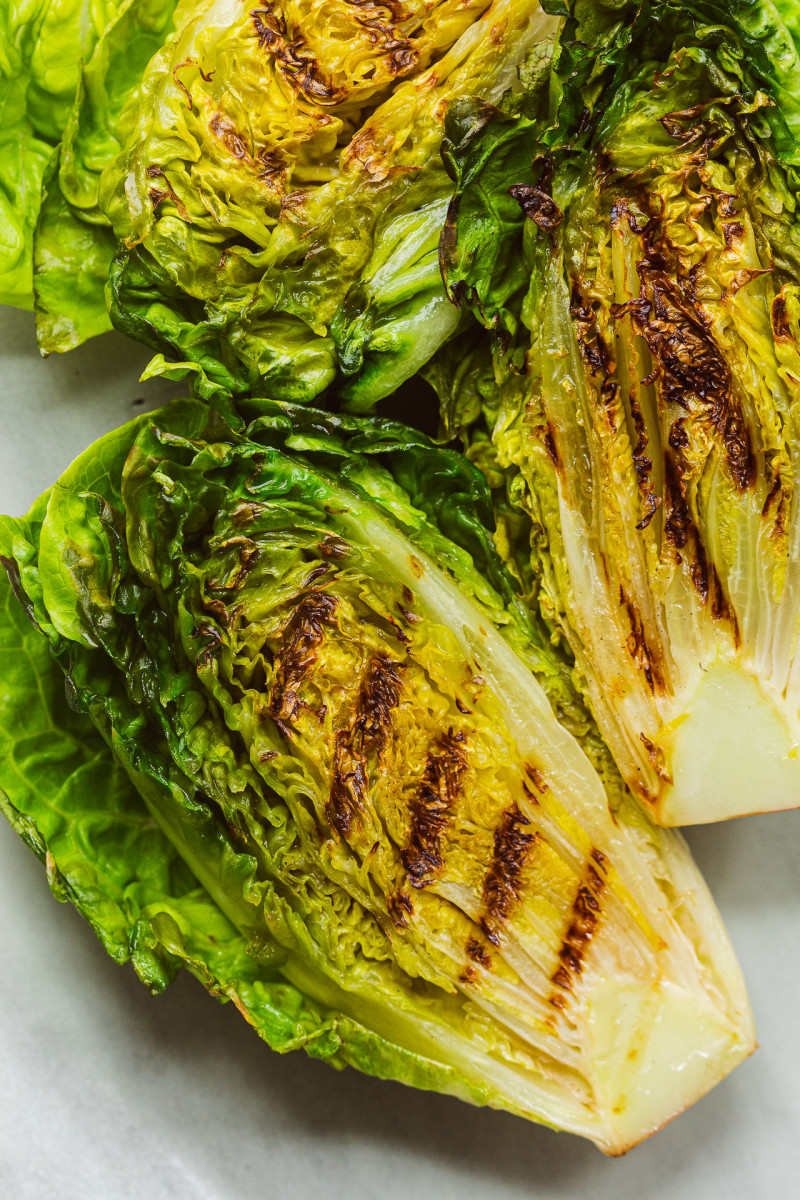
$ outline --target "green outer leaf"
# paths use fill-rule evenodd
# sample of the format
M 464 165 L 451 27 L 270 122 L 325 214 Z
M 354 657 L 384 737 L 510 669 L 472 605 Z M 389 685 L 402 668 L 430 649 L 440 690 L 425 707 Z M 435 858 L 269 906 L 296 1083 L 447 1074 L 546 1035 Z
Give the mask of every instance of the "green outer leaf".
M 775 0 L 775 7 L 781 16 L 794 41 L 796 46 L 800 49 L 800 3 L 796 0 Z
M 115 19 L 108 25 L 80 75 L 76 95 L 57 157 L 51 162 L 44 180 L 44 194 L 34 239 L 34 289 L 38 341 L 43 352 L 70 350 L 92 336 L 112 328 L 105 297 L 105 286 L 117 244 L 108 221 L 98 205 L 101 169 L 118 151 L 117 129 L 121 112 L 138 85 L 147 64 L 171 29 L 176 0 L 126 0 Z
M 4 128 L 0 140 L 0 248 L 0 302 L 25 309 L 33 308 L 32 281 L 32 251 L 33 233 L 39 205 L 42 180 L 47 163 L 53 152 L 51 145 L 39 138 L 21 120 Z M 0 98 L 0 120 L 9 105 L 7 96 L 5 105 Z
M 103 28 L 114 17 L 120 5 L 114 0 L 25 0 L 18 5 L 11 0 L 0 0 L 0 302 L 27 308 L 33 307 L 32 280 L 32 252 L 33 234 L 39 210 L 43 173 L 69 116 L 79 78 L 81 62 L 88 58 Z
M 104 289 L 115 245 L 111 230 L 80 221 L 65 199 L 58 178 L 63 146 L 53 152 L 42 179 L 42 200 L 34 237 L 34 301 L 38 345 L 43 352 L 61 352 L 74 348 L 90 337 L 113 329 L 106 307 Z

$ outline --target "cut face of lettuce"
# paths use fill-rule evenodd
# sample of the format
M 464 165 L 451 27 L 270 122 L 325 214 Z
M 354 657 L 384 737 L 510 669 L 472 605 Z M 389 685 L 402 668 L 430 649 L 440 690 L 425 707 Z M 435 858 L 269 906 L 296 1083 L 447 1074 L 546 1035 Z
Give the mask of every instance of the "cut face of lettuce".
M 34 230 L 39 210 L 44 171 L 67 122 L 79 80 L 82 61 L 89 57 L 100 34 L 122 5 L 114 0 L 98 0 L 90 5 L 83 0 L 28 0 L 21 4 L 0 0 L 0 207 L 0 302 L 26 308 L 33 307 L 32 256 Z
M 438 155 L 449 102 L 477 92 L 496 99 L 515 81 L 523 59 L 546 57 L 558 23 L 533 0 L 413 0 L 365 4 L 344 0 L 287 0 L 255 8 L 218 0 L 179 4 L 172 20 L 171 4 L 132 0 L 89 62 L 37 234 L 38 328 L 45 349 L 69 349 L 109 321 L 161 353 L 154 370 L 192 370 L 198 395 L 241 395 L 257 411 L 259 396 L 308 401 L 332 386 L 353 409 L 367 409 L 415 372 L 452 333 L 460 319 L 441 288 L 437 247 L 453 186 Z M 70 295 L 70 284 L 82 280 L 82 293 Z
M 507 584 L 480 519 L 487 500 L 481 477 L 460 459 L 389 423 L 359 423 L 275 406 L 242 437 L 196 400 L 139 419 L 92 446 L 22 520 L 3 519 L 0 550 L 18 593 L 65 675 L 72 707 L 89 715 L 112 746 L 161 833 L 187 866 L 237 962 L 218 964 L 233 998 L 263 997 L 274 1017 L 333 1061 L 496 1106 L 587 1136 L 609 1153 L 621 1153 L 703 1093 L 753 1049 L 752 1023 L 738 968 L 712 902 L 679 836 L 655 828 L 624 789 L 570 687 L 568 669 L 504 593 Z M 209 953 L 205 918 L 176 892 L 160 946 L 195 963 Z M 73 803 L 90 811 L 106 803 L 97 792 Z M 46 811 L 30 818 L 47 839 Z M 170 857 L 151 826 L 160 862 Z M 148 855 L 130 833 L 133 858 Z M 566 726 L 583 730 L 583 748 Z
M 800 234 L 797 223 L 800 68 L 792 41 L 770 4 L 640 4 L 604 9 L 570 4 L 548 87 L 509 101 L 502 115 L 474 106 L 454 115 L 449 153 L 460 184 L 442 249 L 453 299 L 470 305 L 493 333 L 494 374 L 477 397 L 443 360 L 438 380 L 450 426 L 470 426 L 471 455 L 507 484 L 503 507 L 527 515 L 527 531 L 505 525 L 504 556 L 572 646 L 598 724 L 626 780 L 663 824 L 689 823 L 800 805 L 800 517 L 797 486 L 800 383 Z

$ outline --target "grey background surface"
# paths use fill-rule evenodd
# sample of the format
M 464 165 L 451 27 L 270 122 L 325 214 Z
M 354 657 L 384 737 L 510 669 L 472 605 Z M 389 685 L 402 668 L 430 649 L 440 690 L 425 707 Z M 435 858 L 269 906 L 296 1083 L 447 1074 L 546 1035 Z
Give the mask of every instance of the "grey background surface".
M 114 966 L 80 916 L 51 897 L 40 864 L 5 824 L 0 825 L 0 1197 L 16 1200 L 348 1200 L 510 1200 L 527 1196 L 556 1200 L 756 1200 L 800 1196 L 800 812 L 750 818 L 689 832 L 689 839 L 728 924 L 750 987 L 762 1048 L 691 1111 L 622 1160 L 605 1160 L 594 1147 L 511 1117 L 325 1067 L 299 1053 L 283 1058 L 268 1051 L 230 1005 L 220 1006 L 190 977 L 181 978 L 162 996 L 151 1000 L 129 967 Z M 110 334 L 63 358 L 38 358 L 30 315 L 0 309 L 0 512 L 20 513 L 94 437 L 149 407 L 181 391 L 173 385 L 136 382 L 149 355 Z

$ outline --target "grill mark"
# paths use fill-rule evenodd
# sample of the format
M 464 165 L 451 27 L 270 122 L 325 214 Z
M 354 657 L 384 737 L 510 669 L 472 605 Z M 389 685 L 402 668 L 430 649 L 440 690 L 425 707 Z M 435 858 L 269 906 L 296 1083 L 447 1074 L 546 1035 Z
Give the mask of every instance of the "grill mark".
M 589 369 L 589 373 L 592 378 L 600 376 L 600 397 L 610 427 L 613 432 L 618 431 L 614 411 L 619 392 L 619 386 L 613 377 L 616 367 L 610 348 L 597 326 L 597 314 L 587 299 L 582 295 L 577 280 L 573 279 L 570 298 L 570 315 L 576 325 L 576 337 L 581 354 Z
M 745 235 L 745 229 L 741 222 L 736 220 L 723 222 L 723 233 L 726 250 L 730 250 L 735 248 L 737 243 L 743 240 Z
M 461 984 L 474 985 L 478 978 L 478 967 L 489 972 L 492 968 L 492 961 L 490 953 L 484 945 L 475 937 L 470 937 L 465 944 L 465 953 L 469 961 L 465 964 L 459 977 Z
M 685 486 L 672 454 L 664 452 L 664 487 L 666 507 L 664 526 L 665 540 L 678 551 L 683 550 L 686 546 L 695 527 L 685 496 Z M 672 449 L 680 449 L 688 444 L 688 436 L 683 428 L 682 421 L 675 421 L 669 436 L 669 444 Z
M 411 624 L 419 623 L 422 619 L 420 615 L 412 612 L 409 609 L 397 602 L 396 606 L 401 615 L 406 623 Z
M 328 563 L 319 563 L 314 566 L 304 581 L 302 587 L 303 590 L 309 589 L 314 582 L 326 574 L 331 569 Z
M 266 3 L 249 12 L 259 47 L 272 55 L 280 72 L 289 85 L 311 102 L 322 107 L 336 106 L 348 98 L 347 87 L 336 85 L 317 59 L 308 51 L 306 39 L 298 27 L 289 32 L 284 15 L 275 12 L 274 4 Z M 383 59 L 390 74 L 396 77 L 410 72 L 418 65 L 420 54 L 410 39 L 404 36 L 401 30 L 386 21 L 393 19 L 395 10 L 406 17 L 406 12 L 391 5 L 373 3 L 369 0 L 347 0 L 357 11 L 354 15 L 355 22 L 367 32 L 370 42 L 376 49 L 376 56 Z
M 662 227 L 660 215 L 652 215 L 643 226 L 638 225 L 622 201 L 614 205 L 618 213 L 625 209 L 630 229 L 641 238 L 642 257 L 637 264 L 640 286 L 639 296 L 624 303 L 611 305 L 611 316 L 617 319 L 629 314 L 635 330 L 647 343 L 658 370 L 664 404 L 673 404 L 687 413 L 691 412 L 688 397 L 694 396 L 703 410 L 702 419 L 721 441 L 728 472 L 740 491 L 746 491 L 755 483 L 756 461 L 745 416 L 734 394 L 731 373 L 711 333 L 706 317 L 696 305 L 695 275 L 682 273 L 677 253 Z M 681 458 L 680 469 L 687 473 L 690 465 Z
M 332 776 L 327 807 L 327 814 L 331 825 L 344 839 L 349 837 L 356 819 L 364 811 L 368 788 L 366 756 L 354 746 L 353 733 L 349 728 L 337 732 L 334 738 L 334 751 L 332 767 Z
M 396 639 L 403 645 L 409 645 L 411 641 L 410 636 L 406 634 L 399 624 L 394 618 L 387 616 L 387 620 L 392 627 L 394 631 Z
M 236 574 L 230 582 L 224 583 L 215 578 L 209 581 L 209 587 L 218 591 L 233 591 L 241 589 L 250 571 L 258 560 L 259 550 L 255 543 L 246 537 L 240 535 L 235 537 L 229 538 L 220 544 L 219 549 L 223 550 L 235 545 L 239 548 L 240 566 Z
M 465 948 L 465 952 L 472 961 L 487 970 L 491 969 L 491 956 L 488 951 L 477 938 L 472 937 L 468 939 Z
M 387 910 L 391 921 L 397 929 L 406 929 L 408 925 L 408 917 L 413 915 L 413 907 L 411 899 L 406 892 L 399 890 L 390 895 L 387 901 Z
M 541 836 L 536 832 L 526 832 L 524 828 L 531 824 L 515 802 L 502 815 L 500 822 L 494 833 L 494 847 L 491 863 L 484 879 L 482 894 L 485 914 L 481 920 L 481 928 L 490 942 L 496 946 L 500 944 L 502 926 L 506 924 L 514 906 L 519 900 L 525 863 L 533 845 Z
M 785 296 L 783 288 L 780 294 L 774 298 L 771 308 L 771 322 L 774 335 L 777 341 L 791 340 L 791 329 Z
M 542 796 L 548 789 L 548 785 L 541 769 L 527 762 L 524 765 L 524 770 L 537 792 Z
M 223 637 L 219 629 L 210 622 L 199 622 L 192 628 L 191 635 L 192 639 L 203 639 L 204 643 L 197 652 L 195 659 L 195 669 L 199 671 L 208 669 L 214 661 L 218 651 L 223 643 Z
M 398 704 L 401 687 L 401 664 L 385 655 L 378 655 L 371 661 L 362 684 L 355 720 L 355 728 L 365 749 L 381 754 L 385 747 L 391 726 L 391 712 Z
M 433 882 L 443 866 L 442 851 L 443 838 L 451 813 L 459 798 L 468 764 L 465 746 L 465 735 L 450 728 L 447 732 L 436 739 L 429 751 L 421 783 L 417 794 L 410 806 L 410 830 L 408 846 L 402 851 L 402 860 L 412 887 L 421 890 Z
M 283 14 L 275 13 L 273 4 L 267 3 L 249 12 L 260 48 L 273 55 L 279 71 L 290 87 L 299 92 L 310 102 L 324 107 L 340 103 L 346 96 L 346 90 L 334 86 L 312 54 L 305 51 L 306 39 L 296 30 L 291 37 Z
M 406 4 L 399 0 L 345 0 L 348 4 L 355 8 L 366 10 L 366 16 L 368 20 L 379 19 L 384 20 L 388 19 L 394 22 L 399 22 L 408 20 L 411 14 Z
M 627 613 L 631 633 L 626 640 L 626 649 L 638 669 L 642 672 L 653 695 L 664 691 L 665 683 L 658 655 L 652 651 L 648 643 L 641 616 L 633 602 L 625 592 L 624 587 L 620 584 L 619 595 L 619 604 Z
M 270 190 L 281 193 L 285 193 L 290 181 L 292 170 L 291 164 L 282 151 L 276 148 L 272 149 L 263 147 L 259 150 L 255 166 L 259 168 L 258 177 Z
M 768 520 L 774 508 L 773 523 L 769 536 L 773 541 L 781 541 L 786 535 L 786 519 L 789 503 L 789 496 L 787 492 L 782 486 L 782 477 L 779 469 L 775 475 L 770 491 L 767 496 L 762 509 L 762 519 Z
M 735 295 L 741 289 L 761 276 L 771 273 L 773 266 L 766 268 L 742 268 L 734 273 L 728 290 L 731 295 Z
M 677 551 L 675 558 L 678 565 L 682 562 L 684 553 L 690 557 L 689 577 L 702 604 L 708 607 L 714 619 L 729 622 L 736 645 L 740 643 L 740 633 L 735 612 L 730 605 L 717 569 L 713 562 L 709 562 L 701 534 L 691 515 L 685 496 L 685 486 L 679 469 L 676 465 L 673 454 L 667 451 L 664 456 L 664 481 L 667 516 L 664 525 L 665 540 Z M 676 422 L 670 435 L 670 446 L 680 446 L 685 432 Z
M 193 108 L 193 99 L 189 89 L 178 76 L 178 72 L 185 67 L 195 65 L 194 59 L 188 58 L 175 65 L 172 71 L 173 80 L 178 88 L 180 88 L 185 95 L 187 108 L 191 112 Z M 201 71 L 201 75 L 208 81 L 208 77 Z
M 304 189 L 296 189 L 281 196 L 279 219 L 292 221 L 299 225 L 307 224 L 305 210 L 310 194 Z M 325 511 L 331 513 L 343 510 L 335 510 L 325 505 Z
M 549 1004 L 563 1010 L 566 1006 L 568 996 L 573 990 L 575 981 L 582 973 L 586 954 L 597 927 L 601 914 L 600 898 L 606 882 L 590 864 L 589 867 L 593 888 L 583 884 L 579 886 L 572 907 L 569 924 L 558 954 L 559 964 L 551 977 L 551 982 L 556 988 L 549 997 Z
M 397 3 L 374 3 L 370 0 L 347 0 L 348 5 L 363 11 L 356 18 L 358 24 L 368 32 L 372 43 L 381 45 L 380 55 L 387 56 L 388 66 L 391 73 L 396 76 L 410 72 L 419 62 L 420 56 L 412 41 L 404 36 L 394 25 L 387 23 L 387 17 L 393 21 L 407 19 L 408 13 Z
M 244 525 L 253 520 L 263 512 L 263 506 L 252 502 L 240 502 L 231 514 L 232 523 L 237 527 Z
M 204 594 L 202 600 L 202 606 L 204 610 L 214 615 L 225 628 L 231 628 L 233 617 L 236 611 L 235 609 L 231 610 L 227 607 L 224 601 L 218 598 L 210 598 Z
M 559 453 L 554 429 L 549 419 L 546 425 L 543 429 L 543 443 L 546 451 L 557 473 L 563 476 L 563 465 Z
M 673 784 L 673 777 L 666 763 L 663 750 L 652 742 L 643 732 L 639 734 L 640 739 L 647 751 L 650 762 L 657 775 L 664 781 L 669 784 Z
M 706 102 L 701 102 L 683 110 L 677 110 L 664 115 L 659 120 L 665 130 L 670 137 L 680 141 L 685 145 L 692 141 L 697 141 L 706 130 L 703 124 L 690 126 L 690 122 L 697 120 L 701 115 L 706 106 Z
M 297 693 L 317 659 L 319 649 L 324 637 L 323 624 L 330 623 L 336 607 L 336 600 L 327 593 L 315 591 L 300 600 L 284 629 L 283 645 L 278 655 L 274 682 L 268 708 L 269 714 L 287 738 L 292 736 L 285 722 L 294 720 L 301 706 Z
M 369 176 L 369 181 L 376 184 L 405 175 L 417 173 L 421 168 L 414 166 L 408 166 L 396 161 L 394 137 L 387 128 L 375 123 L 368 123 L 353 138 L 342 155 L 342 170 L 361 169 Z
M 343 838 L 348 838 L 359 815 L 364 811 L 369 789 L 368 756 L 370 752 L 380 756 L 385 748 L 391 726 L 391 712 L 398 704 L 401 687 L 401 665 L 385 655 L 379 655 L 371 660 L 365 672 L 349 725 L 335 734 L 327 815 L 332 826 Z M 399 908 L 396 915 L 403 915 Z
M 653 489 L 651 479 L 653 463 L 652 458 L 646 452 L 649 441 L 646 425 L 634 388 L 631 387 L 629 395 L 629 405 L 637 439 L 636 443 L 632 449 L 632 458 L 638 486 L 646 512 L 636 526 L 638 530 L 645 530 L 662 504 L 662 499 Z

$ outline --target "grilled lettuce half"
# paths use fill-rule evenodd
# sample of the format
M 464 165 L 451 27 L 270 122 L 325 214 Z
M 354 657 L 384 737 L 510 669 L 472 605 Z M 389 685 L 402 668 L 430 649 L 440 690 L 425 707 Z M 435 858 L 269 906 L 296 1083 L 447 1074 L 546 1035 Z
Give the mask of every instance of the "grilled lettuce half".
M 207 399 L 235 396 L 256 416 L 260 396 L 307 402 L 336 385 L 339 397 L 357 408 L 368 408 L 413 374 L 457 328 L 461 318 L 442 290 L 436 249 L 453 187 L 439 155 L 446 109 L 454 99 L 478 93 L 496 101 L 517 78 L 521 64 L 546 60 L 559 22 L 532 0 L 413 0 L 357 4 L 349 0 L 290 0 L 244 8 L 227 0 L 158 0 L 129 0 L 87 64 L 59 157 L 50 170 L 36 240 L 37 324 L 43 350 L 67 350 L 110 324 L 159 351 L 152 371 L 191 372 L 195 392 Z
M 473 310 L 490 333 L 483 343 L 452 344 L 430 369 L 450 431 L 461 432 L 496 490 L 500 548 L 524 589 L 572 648 L 597 722 L 626 780 L 662 824 L 692 823 L 800 805 L 800 495 L 797 490 L 800 377 L 800 230 L 797 223 L 800 111 L 800 63 L 792 40 L 770 3 L 622 3 L 602 6 L 577 2 L 557 7 L 567 14 L 549 77 L 500 106 L 464 104 L 452 114 L 448 154 L 459 183 L 441 250 L 452 299 Z
M 625 788 L 545 631 L 518 607 L 488 532 L 489 496 L 479 471 L 400 426 L 273 405 L 243 436 L 195 399 L 141 417 L 88 449 L 22 519 L 2 518 L 0 554 L 24 609 L 3 611 L 1 780 L 11 821 L 45 860 L 56 891 L 76 901 L 117 958 L 129 957 L 155 989 L 183 962 L 213 990 L 232 999 L 270 1044 L 492 1105 L 589 1137 L 608 1153 L 621 1153 L 692 1102 L 754 1049 L 752 1022 L 739 971 L 717 912 L 680 836 L 656 827 Z M 52 670 L 63 672 L 70 709 L 61 701 Z

